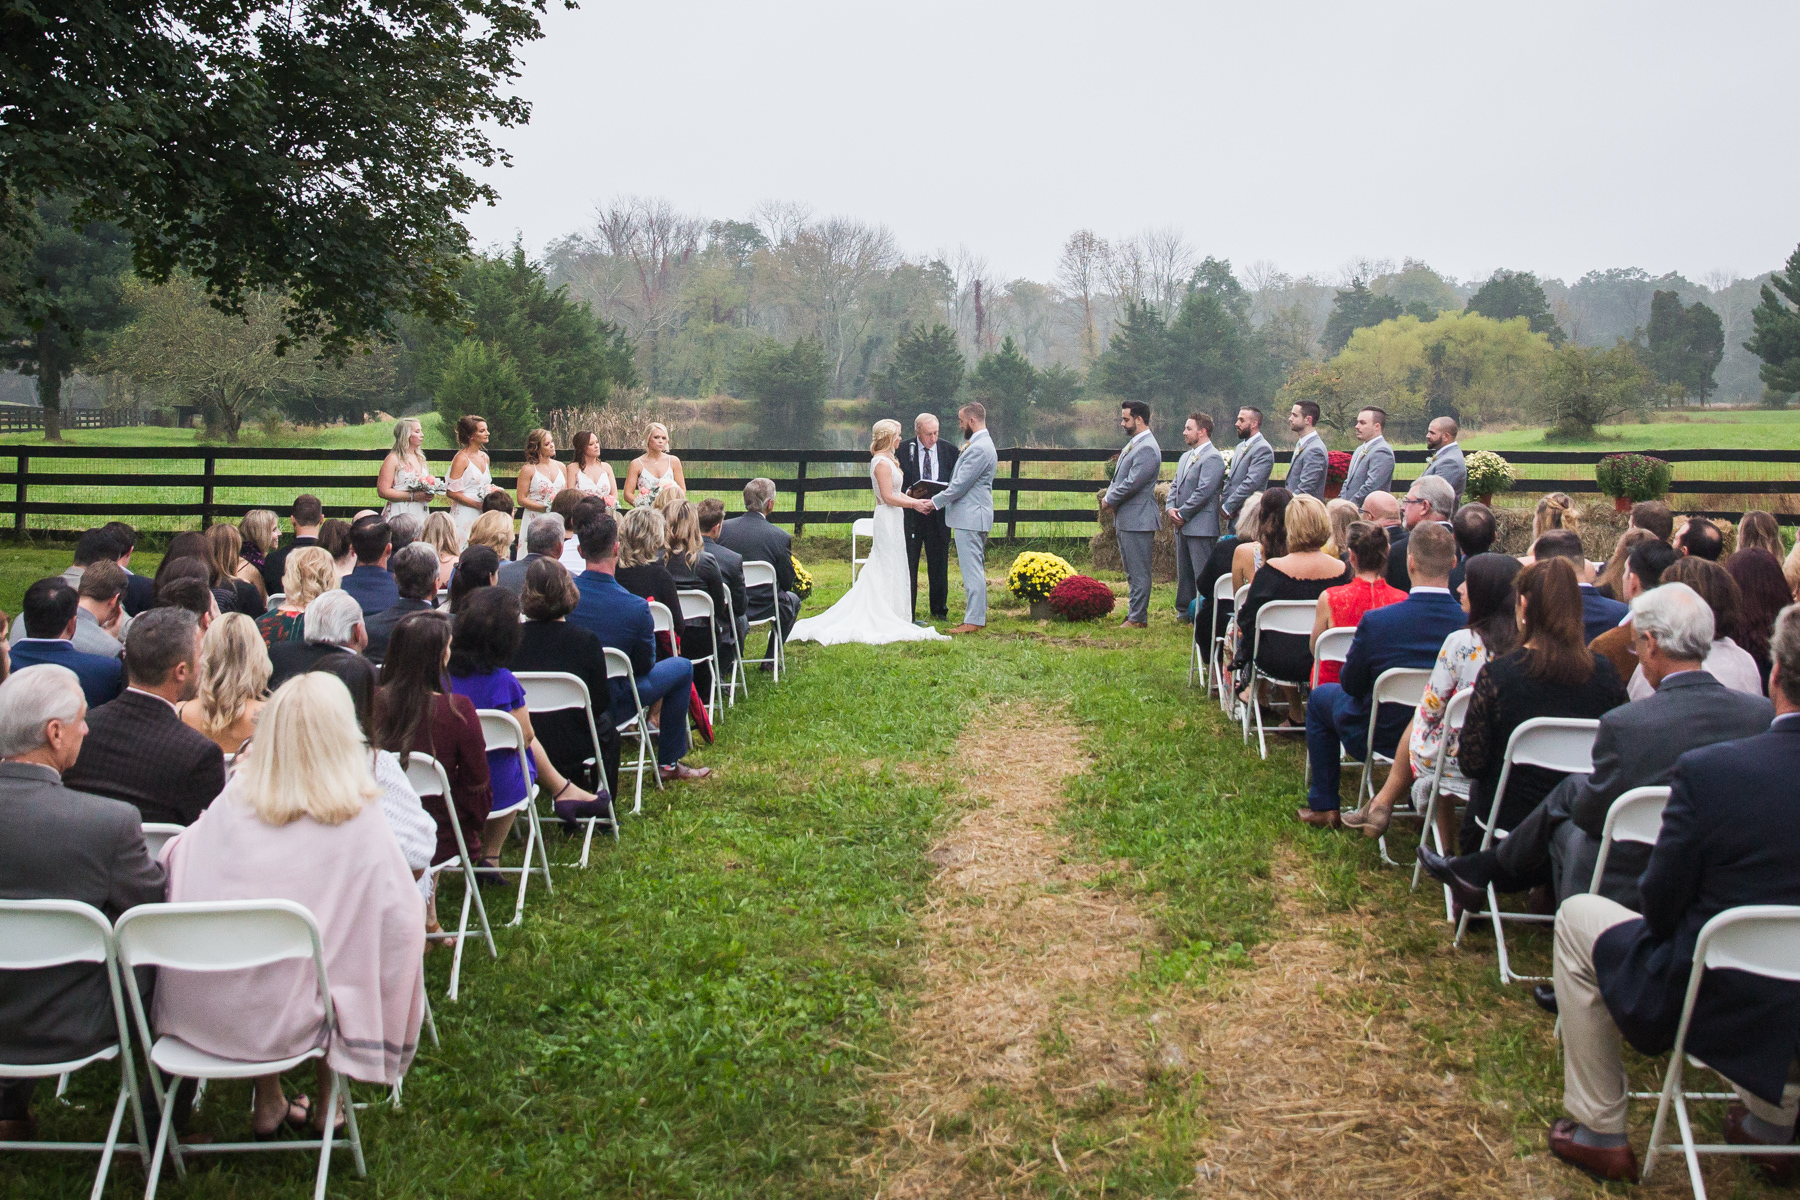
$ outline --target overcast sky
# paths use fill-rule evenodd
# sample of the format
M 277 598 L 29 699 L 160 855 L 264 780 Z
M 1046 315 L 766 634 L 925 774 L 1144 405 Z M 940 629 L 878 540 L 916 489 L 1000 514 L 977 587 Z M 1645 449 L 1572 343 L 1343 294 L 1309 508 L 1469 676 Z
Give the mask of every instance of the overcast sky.
M 490 174 L 503 199 L 468 216 L 479 243 L 509 242 L 517 232 L 531 251 L 589 222 L 595 203 L 622 194 L 659 195 L 711 218 L 746 217 L 759 200 L 786 200 L 888 226 L 909 257 L 965 246 L 989 259 L 995 277 L 1050 277 L 1063 239 L 1084 225 L 1108 237 L 1174 225 L 1203 253 L 1331 276 L 1352 257 L 1418 257 L 1462 279 L 1504 266 L 1572 280 L 1593 267 L 1636 266 L 1698 278 L 1718 267 L 1749 274 L 1778 266 L 1800 241 L 1800 157 L 1794 151 L 1793 49 L 1800 44 L 1800 3 L 1550 3 L 1534 4 L 991 2 L 820 3 L 809 0 L 586 2 L 572 14 L 553 2 L 544 40 L 527 48 L 519 90 L 535 107 L 529 127 L 499 133 L 515 165 Z

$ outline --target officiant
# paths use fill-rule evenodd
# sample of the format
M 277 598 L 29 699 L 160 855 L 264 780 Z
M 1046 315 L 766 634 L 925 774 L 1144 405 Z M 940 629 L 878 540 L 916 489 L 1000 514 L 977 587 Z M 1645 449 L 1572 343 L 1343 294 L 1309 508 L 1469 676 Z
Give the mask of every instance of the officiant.
M 943 510 L 927 513 L 907 511 L 904 515 L 911 584 L 912 612 L 916 623 L 919 561 L 922 550 L 927 563 L 929 612 L 933 619 L 948 619 L 948 551 L 950 536 Z M 915 437 L 902 444 L 899 457 L 903 490 L 910 489 L 922 480 L 944 484 L 950 480 L 958 457 L 957 447 L 939 438 L 939 418 L 929 413 L 921 413 L 914 421 Z

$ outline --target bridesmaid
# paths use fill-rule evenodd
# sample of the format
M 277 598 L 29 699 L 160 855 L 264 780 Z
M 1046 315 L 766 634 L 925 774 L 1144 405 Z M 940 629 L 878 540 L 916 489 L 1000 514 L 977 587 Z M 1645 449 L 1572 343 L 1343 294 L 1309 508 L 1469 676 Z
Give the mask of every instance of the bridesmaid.
M 573 459 L 567 469 L 567 485 L 586 495 L 598 496 L 611 508 L 617 508 L 617 487 L 616 478 L 610 466 L 600 458 L 602 447 L 598 436 L 583 429 L 573 435 Z
M 517 478 L 517 497 L 521 520 L 516 545 L 522 548 L 535 515 L 547 512 L 557 492 L 565 486 L 568 468 L 555 457 L 557 448 L 552 433 L 541 428 L 531 431 L 527 439 L 525 451 L 526 461 Z
M 624 492 L 635 502 L 672 482 L 686 491 L 685 478 L 680 459 L 668 453 L 671 439 L 666 428 L 661 422 L 651 422 L 647 428 L 645 444 L 646 453 L 633 459 L 629 466 Z
M 451 464 L 446 494 L 452 505 L 451 511 L 459 545 L 466 545 L 469 528 L 482 513 L 482 501 L 492 488 L 489 459 L 485 447 L 489 440 L 488 424 L 482 417 L 466 414 L 457 422 L 456 435 L 460 449 Z
M 422 423 L 414 418 L 403 418 L 395 423 L 393 448 L 383 461 L 377 481 L 377 493 L 388 502 L 383 517 L 404 513 L 416 515 L 422 523 L 426 517 L 432 490 L 438 482 L 430 473 L 422 453 Z

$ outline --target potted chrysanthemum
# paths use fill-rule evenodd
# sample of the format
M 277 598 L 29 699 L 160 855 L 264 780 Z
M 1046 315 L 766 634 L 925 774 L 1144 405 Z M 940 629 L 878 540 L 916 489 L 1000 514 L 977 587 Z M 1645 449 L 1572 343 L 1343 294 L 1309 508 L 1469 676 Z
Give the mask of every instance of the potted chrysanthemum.
M 1075 573 L 1072 565 L 1060 557 L 1046 552 L 1026 551 L 1016 557 L 1008 573 L 1008 590 L 1017 598 L 1025 601 L 1030 605 L 1032 618 L 1047 619 L 1053 614 L 1046 601 L 1052 590 L 1062 581 Z

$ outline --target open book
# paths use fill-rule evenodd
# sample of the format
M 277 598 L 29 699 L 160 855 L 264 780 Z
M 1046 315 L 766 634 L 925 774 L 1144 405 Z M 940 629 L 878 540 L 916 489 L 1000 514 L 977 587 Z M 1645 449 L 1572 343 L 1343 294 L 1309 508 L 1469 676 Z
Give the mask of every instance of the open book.
M 906 495 L 916 499 L 924 499 L 929 498 L 944 490 L 949 486 L 947 482 L 921 479 L 907 489 Z

